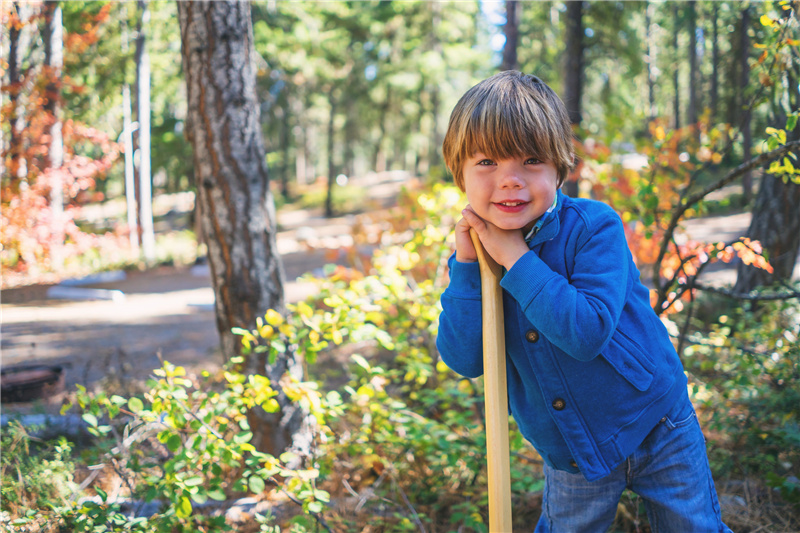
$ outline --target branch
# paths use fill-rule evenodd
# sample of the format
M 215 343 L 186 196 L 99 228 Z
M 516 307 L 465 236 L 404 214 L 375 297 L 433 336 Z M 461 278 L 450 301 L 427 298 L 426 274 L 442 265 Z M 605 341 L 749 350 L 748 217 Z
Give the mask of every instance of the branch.
M 733 299 L 751 301 L 771 301 L 786 300 L 796 298 L 800 298 L 800 291 L 794 290 L 785 292 L 771 293 L 747 293 L 735 292 L 732 290 L 711 286 L 695 281 L 693 284 L 695 288 L 726 296 Z
M 660 266 L 665 256 L 681 218 L 689 208 L 700 201 L 712 192 L 722 188 L 747 172 L 768 162 L 779 158 L 791 151 L 800 151 L 800 141 L 791 141 L 769 152 L 764 153 L 741 164 L 727 173 L 724 177 L 709 185 L 701 191 L 681 200 L 679 204 L 672 210 L 670 223 L 664 234 L 657 259 L 654 264 L 654 279 L 656 287 L 661 287 L 659 276 Z M 657 313 L 664 300 L 659 288 L 659 300 L 655 309 Z

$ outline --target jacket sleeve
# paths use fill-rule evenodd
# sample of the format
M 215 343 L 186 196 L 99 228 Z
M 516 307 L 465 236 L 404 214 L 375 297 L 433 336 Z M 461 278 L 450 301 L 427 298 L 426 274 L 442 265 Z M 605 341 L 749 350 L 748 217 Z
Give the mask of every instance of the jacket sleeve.
M 614 333 L 632 286 L 630 257 L 621 220 L 610 208 L 595 219 L 578 224 L 569 239 L 565 253 L 567 259 L 574 254 L 572 273 L 569 280 L 546 265 L 534 251 L 529 251 L 516 263 L 501 281 L 501 286 L 517 300 L 528 320 L 547 340 L 572 357 L 585 361 L 591 360 L 603 351 Z
M 455 260 L 455 254 L 449 259 L 450 273 L 450 284 L 441 296 L 442 310 L 439 321 L 439 327 L 436 345 L 444 363 L 457 373 L 470 378 L 476 378 L 483 374 L 481 300 L 480 276 L 478 263 L 461 263 Z

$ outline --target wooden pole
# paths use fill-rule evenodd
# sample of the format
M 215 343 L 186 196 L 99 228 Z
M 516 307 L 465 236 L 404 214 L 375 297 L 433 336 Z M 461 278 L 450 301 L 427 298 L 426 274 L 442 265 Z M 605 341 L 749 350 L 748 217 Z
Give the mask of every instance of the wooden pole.
M 508 406 L 503 304 L 502 290 L 500 284 L 502 269 L 485 251 L 476 233 L 470 229 L 470 235 L 478 256 L 481 280 L 484 378 L 489 510 L 489 533 L 512 533 L 509 452 Z

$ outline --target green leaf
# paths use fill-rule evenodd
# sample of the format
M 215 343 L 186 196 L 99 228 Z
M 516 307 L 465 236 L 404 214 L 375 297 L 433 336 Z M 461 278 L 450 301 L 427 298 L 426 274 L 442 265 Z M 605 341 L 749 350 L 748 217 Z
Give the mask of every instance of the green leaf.
M 138 413 L 143 410 L 144 406 L 142 400 L 138 398 L 134 397 L 128 400 L 128 407 L 130 411 L 134 413 Z
M 233 439 L 236 444 L 243 444 L 249 442 L 252 437 L 253 437 L 253 433 L 251 432 L 243 432 L 234 436 Z
M 192 506 L 190 498 L 185 496 L 182 496 L 176 508 L 176 515 L 180 518 L 187 518 L 191 515 L 192 511 Z
M 106 502 L 108 498 L 108 497 L 107 493 L 100 488 L 95 486 L 94 489 L 100 497 L 102 502 Z
M 203 477 L 199 475 L 195 475 L 188 478 L 183 481 L 184 484 L 188 487 L 201 485 L 204 481 Z
M 173 434 L 166 440 L 166 445 L 169 450 L 174 453 L 180 448 L 182 444 L 182 440 L 179 434 Z
M 248 484 L 250 491 L 255 494 L 261 494 L 265 489 L 266 484 L 263 479 L 257 476 L 251 476 L 249 479 Z
M 795 128 L 797 124 L 798 120 L 798 115 L 794 114 L 790 115 L 787 119 L 786 126 L 786 130 L 793 131 Z
M 222 489 L 218 487 L 207 492 L 207 496 L 212 499 L 218 501 L 223 501 L 226 499 L 226 495 Z
M 82 419 L 88 424 L 93 427 L 95 427 L 98 425 L 98 421 L 96 416 L 90 413 L 87 413 L 83 414 Z

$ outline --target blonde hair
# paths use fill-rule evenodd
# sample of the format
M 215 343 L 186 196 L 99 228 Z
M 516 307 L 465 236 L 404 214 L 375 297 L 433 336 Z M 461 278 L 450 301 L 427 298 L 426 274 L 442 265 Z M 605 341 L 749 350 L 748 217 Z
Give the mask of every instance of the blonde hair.
M 573 133 L 568 113 L 563 103 L 553 90 L 536 76 L 526 75 L 517 71 L 504 71 L 480 82 L 465 93 L 453 109 L 443 144 L 443 156 L 456 184 L 464 191 L 463 164 L 477 151 L 492 159 L 501 160 L 516 157 L 534 157 L 544 162 L 550 162 L 556 167 L 558 174 L 557 187 L 561 186 L 574 165 Z

